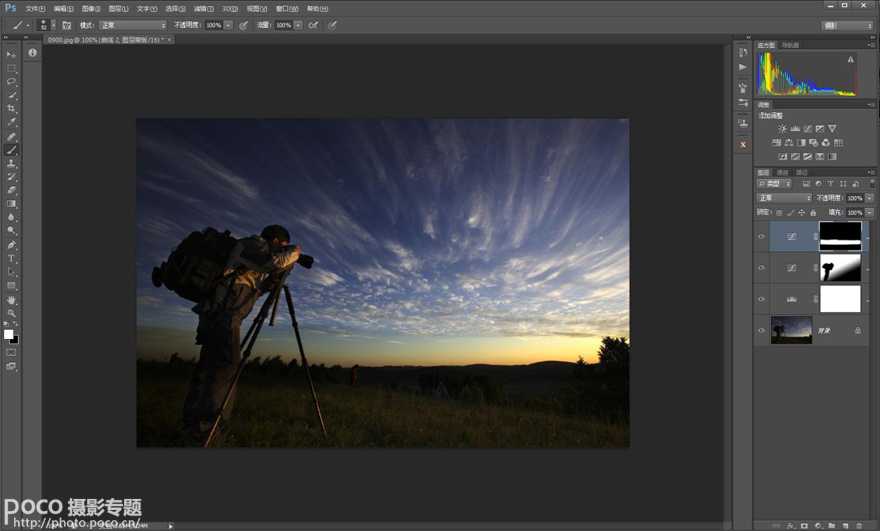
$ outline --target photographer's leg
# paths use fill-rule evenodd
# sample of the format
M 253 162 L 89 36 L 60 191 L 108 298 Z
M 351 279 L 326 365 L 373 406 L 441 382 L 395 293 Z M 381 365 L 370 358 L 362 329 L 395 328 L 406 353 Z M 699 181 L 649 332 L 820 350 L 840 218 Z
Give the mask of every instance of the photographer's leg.
M 196 437 L 202 432 L 201 423 L 211 420 L 213 413 L 211 394 L 212 381 L 214 377 L 213 360 L 216 356 L 212 351 L 213 343 L 209 341 L 202 346 L 199 359 L 190 379 L 186 396 L 183 407 L 183 424 L 186 431 Z
M 236 371 L 241 360 L 240 341 L 240 333 L 241 323 L 251 310 L 256 300 L 256 292 L 247 286 L 236 283 L 232 288 L 221 322 L 220 330 L 217 337 L 217 353 L 214 368 L 214 375 L 211 392 L 214 413 L 219 410 L 228 390 L 233 382 Z M 224 421 L 229 421 L 237 390 L 234 386 L 223 414 Z

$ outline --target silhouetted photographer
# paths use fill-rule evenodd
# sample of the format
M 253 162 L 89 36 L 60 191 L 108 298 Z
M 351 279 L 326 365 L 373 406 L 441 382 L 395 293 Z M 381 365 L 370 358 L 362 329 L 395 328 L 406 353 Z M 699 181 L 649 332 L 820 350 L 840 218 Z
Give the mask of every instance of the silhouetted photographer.
M 236 240 L 228 232 L 220 233 L 213 229 L 193 233 L 178 246 L 166 262 L 153 271 L 153 281 L 156 286 L 164 285 L 184 297 L 197 303 L 193 310 L 200 316 L 195 340 L 201 347 L 199 359 L 191 379 L 183 407 L 183 425 L 186 432 L 200 442 L 210 438 L 216 429 L 219 413 L 227 421 L 233 405 L 239 365 L 242 360 L 240 330 L 242 322 L 249 314 L 262 293 L 272 293 L 273 300 L 266 300 L 274 309 L 281 291 L 281 285 L 295 263 L 310 269 L 313 258 L 302 254 L 299 245 L 290 245 L 290 233 L 281 225 L 269 225 L 260 234 Z

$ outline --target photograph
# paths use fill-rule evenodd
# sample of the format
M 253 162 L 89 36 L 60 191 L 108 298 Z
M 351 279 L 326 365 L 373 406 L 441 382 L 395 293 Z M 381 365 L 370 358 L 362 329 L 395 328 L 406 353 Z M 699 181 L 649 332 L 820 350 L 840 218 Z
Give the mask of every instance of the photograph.
M 861 254 L 855 253 L 850 254 L 821 254 L 820 259 L 820 278 L 822 282 L 861 282 Z
M 137 447 L 338 448 L 628 448 L 630 444 L 630 226 L 629 121 L 624 118 L 219 119 L 138 119 L 136 130 L 136 347 L 131 359 L 137 376 Z
M 771 319 L 770 329 L 771 333 L 771 344 L 812 344 L 812 316 L 781 316 L 773 315 Z

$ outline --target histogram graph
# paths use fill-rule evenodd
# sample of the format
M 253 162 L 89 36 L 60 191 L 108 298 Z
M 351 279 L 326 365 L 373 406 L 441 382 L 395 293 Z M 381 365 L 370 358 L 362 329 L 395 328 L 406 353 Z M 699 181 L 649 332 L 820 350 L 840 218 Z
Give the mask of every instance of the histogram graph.
M 834 97 L 856 97 L 858 92 L 858 84 L 856 58 L 855 54 L 844 52 L 778 52 L 766 50 L 758 55 L 756 67 L 758 96 L 811 96 Z

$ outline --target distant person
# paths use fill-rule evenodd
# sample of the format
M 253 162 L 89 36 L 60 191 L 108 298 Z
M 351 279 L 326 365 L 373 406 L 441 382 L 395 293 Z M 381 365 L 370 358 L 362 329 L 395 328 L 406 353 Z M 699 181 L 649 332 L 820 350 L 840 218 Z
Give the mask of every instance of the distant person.
M 357 374 L 359 367 L 360 366 L 356 364 L 350 368 L 350 384 L 352 387 L 356 386 L 357 382 L 358 375 Z
M 777 338 L 781 338 L 783 336 L 785 329 L 784 325 L 777 325 L 773 327 L 773 330 Z
M 209 297 L 193 308 L 200 317 L 195 341 L 201 346 L 200 356 L 190 382 L 183 408 L 183 424 L 187 433 L 200 441 L 205 439 L 221 406 L 241 358 L 240 347 L 240 326 L 262 293 L 272 289 L 273 279 L 297 262 L 302 251 L 298 245 L 290 245 L 290 233 L 280 225 L 271 225 L 264 228 L 260 235 L 240 239 L 231 252 L 222 279 Z M 224 413 L 224 419 L 228 421 L 235 393 L 234 391 Z

